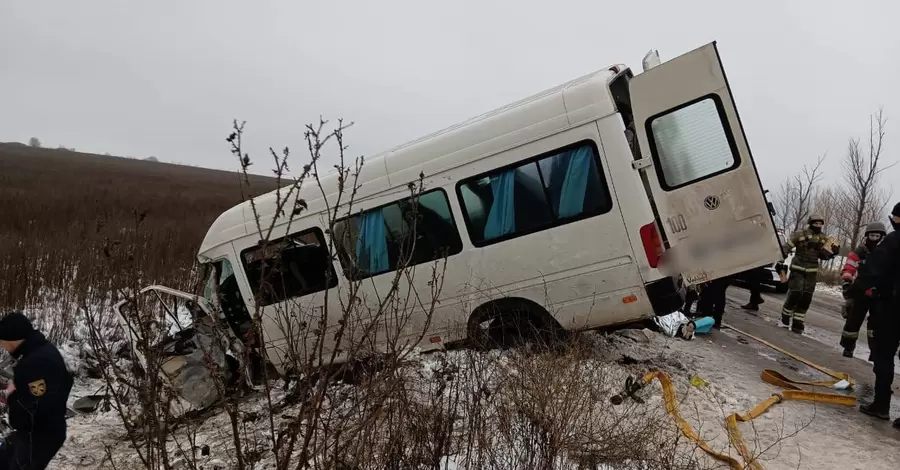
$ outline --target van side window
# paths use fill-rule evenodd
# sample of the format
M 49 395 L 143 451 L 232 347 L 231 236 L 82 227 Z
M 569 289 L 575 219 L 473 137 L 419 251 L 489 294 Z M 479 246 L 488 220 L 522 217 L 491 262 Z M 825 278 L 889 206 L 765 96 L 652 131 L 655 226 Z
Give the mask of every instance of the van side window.
M 719 97 L 710 96 L 662 114 L 648 120 L 648 134 L 652 153 L 663 189 L 672 190 L 727 171 L 736 167 L 739 162 L 731 134 L 727 127 Z
M 423 193 L 415 198 L 409 198 L 355 215 L 336 222 L 334 230 L 335 243 L 338 247 L 338 254 L 346 275 L 351 279 L 362 279 L 395 270 L 404 265 L 411 266 L 458 254 L 463 248 L 458 230 L 452 216 L 447 195 L 443 190 L 438 189 Z
M 582 142 L 531 159 L 525 162 L 461 181 L 457 187 L 470 238 L 475 246 L 482 246 L 554 227 L 585 218 L 609 212 L 612 207 L 611 196 L 599 163 L 597 147 L 593 142 Z
M 249 284 L 258 304 L 264 306 L 322 291 L 337 286 L 337 280 L 322 231 L 318 228 L 312 228 L 268 243 L 264 248 L 260 247 L 250 248 L 242 251 L 241 256 Z

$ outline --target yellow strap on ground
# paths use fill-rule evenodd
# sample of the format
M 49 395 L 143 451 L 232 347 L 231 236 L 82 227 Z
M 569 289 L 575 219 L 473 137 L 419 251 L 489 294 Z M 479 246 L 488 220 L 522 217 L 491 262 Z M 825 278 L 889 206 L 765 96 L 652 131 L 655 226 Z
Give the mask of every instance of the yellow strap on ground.
M 836 379 L 836 382 L 817 382 L 795 381 L 788 381 L 796 384 L 827 387 L 830 387 L 842 380 L 846 380 L 851 388 L 856 384 L 848 374 L 834 371 L 809 361 L 774 344 L 763 339 L 745 332 L 727 324 L 723 324 L 724 327 L 732 330 L 757 342 L 767 346 L 802 363 Z M 776 385 L 782 386 L 778 384 L 772 384 Z
M 832 371 L 811 362 L 757 337 L 726 325 L 724 326 L 787 355 L 836 379 L 830 382 L 802 381 L 791 380 L 778 372 L 768 369 L 762 371 L 761 378 L 764 382 L 785 389 L 758 404 L 747 413 L 733 413 L 726 418 L 726 427 L 731 445 L 746 464 L 732 456 L 713 449 L 679 413 L 674 385 L 666 374 L 660 371 L 652 371 L 644 375 L 642 379 L 646 385 L 657 379 L 662 387 L 666 410 L 686 437 L 697 443 L 699 447 L 712 457 L 727 464 L 734 470 L 746 469 L 763 470 L 761 465 L 748 447 L 738 427 L 739 422 L 747 422 L 760 416 L 773 406 L 785 400 L 794 400 L 848 406 L 856 406 L 856 397 L 849 395 L 808 391 L 801 388 L 796 384 L 827 387 L 832 387 L 841 380 L 846 380 L 852 387 L 853 382 L 848 374 Z

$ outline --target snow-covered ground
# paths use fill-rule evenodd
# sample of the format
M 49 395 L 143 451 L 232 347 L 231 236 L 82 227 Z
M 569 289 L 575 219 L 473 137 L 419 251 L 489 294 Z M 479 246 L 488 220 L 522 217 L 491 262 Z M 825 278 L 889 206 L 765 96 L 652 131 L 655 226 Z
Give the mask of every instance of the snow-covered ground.
M 743 353 L 727 348 L 712 340 L 717 335 L 736 336 L 728 330 L 714 332 L 712 337 L 699 336 L 690 342 L 664 337 L 646 330 L 626 334 L 589 334 L 590 354 L 575 367 L 556 365 L 562 377 L 577 372 L 599 385 L 593 389 L 606 393 L 596 397 L 597 403 L 605 403 L 612 394 L 620 389 L 625 377 L 656 369 L 668 372 L 677 386 L 681 413 L 717 450 L 734 455 L 725 431 L 725 417 L 734 412 L 745 412 L 778 390 L 759 380 L 759 367 L 747 362 Z M 750 424 L 741 424 L 741 430 L 766 469 L 821 469 L 840 468 L 893 469 L 900 465 L 900 455 L 891 443 L 883 443 L 857 411 L 799 402 L 784 402 Z M 108 451 L 122 469 L 135 462 L 115 411 L 109 411 L 71 418 L 69 440 L 55 461 L 59 469 L 112 468 L 105 460 Z M 481 366 L 488 365 L 474 374 L 459 374 L 456 380 L 468 380 L 468 385 L 491 382 L 505 366 L 504 353 L 459 351 L 412 357 L 408 372 L 427 378 L 451 364 L 460 367 L 479 360 Z M 203 468 L 233 468 L 230 452 L 230 422 L 223 412 L 205 420 L 192 431 L 195 448 L 210 447 L 210 455 L 197 459 Z M 628 413 L 664 424 L 672 441 L 678 440 L 678 433 L 666 415 L 658 384 L 653 384 L 640 393 L 647 399 L 644 405 L 631 404 Z M 625 416 L 614 407 L 604 406 L 586 412 L 590 420 L 612 424 Z M 265 449 L 268 423 L 264 418 L 244 422 L 248 435 L 259 437 L 258 444 Z M 453 454 L 443 457 L 441 469 L 466 469 L 464 456 Z M 79 381 L 72 398 L 97 392 L 98 382 Z M 266 402 L 259 396 L 244 404 L 247 415 L 263 413 Z M 687 451 L 700 464 L 716 465 L 701 450 Z M 274 459 L 264 457 L 255 468 L 274 468 Z M 517 468 L 513 457 L 499 468 Z M 592 425 L 574 418 L 570 424 L 575 427 Z M 699 386 L 691 385 L 692 376 L 703 379 Z M 557 468 L 576 468 L 569 463 L 561 462 Z M 289 406 L 279 414 L 290 415 L 292 410 Z M 775 361 L 775 355 L 763 355 L 765 359 Z M 275 394 L 276 402 L 284 396 Z M 548 358 L 546 366 L 554 366 Z
M 726 329 L 688 341 L 669 338 L 643 329 L 611 334 L 588 333 L 583 342 L 588 348 L 560 363 L 559 355 L 544 354 L 525 360 L 522 352 L 489 352 L 457 351 L 411 356 L 403 372 L 422 403 L 456 397 L 458 411 L 481 406 L 477 415 L 490 418 L 486 435 L 498 440 L 491 446 L 498 454 L 491 467 L 469 465 L 475 457 L 463 444 L 466 426 L 471 426 L 472 413 L 466 410 L 455 424 L 462 427 L 439 461 L 441 469 L 498 468 L 521 468 L 522 452 L 535 444 L 521 437 L 513 439 L 522 423 L 500 419 L 510 410 L 508 402 L 478 405 L 470 401 L 478 389 L 491 385 L 499 395 L 504 381 L 508 400 L 530 400 L 565 416 L 560 433 L 569 441 L 580 442 L 588 435 L 621 446 L 615 439 L 637 440 L 634 430 L 655 422 L 654 439 L 664 436 L 688 463 L 678 468 L 712 468 L 719 464 L 681 437 L 666 412 L 658 384 L 652 384 L 640 393 L 647 403 L 608 406 L 609 397 L 621 391 L 625 378 L 654 370 L 666 371 L 676 385 L 681 413 L 715 449 L 736 456 L 725 431 L 725 418 L 733 412 L 746 412 L 779 390 L 760 381 L 761 361 L 778 370 L 785 358 L 769 350 L 742 350 L 735 343 L 736 334 Z M 885 440 L 866 418 L 853 409 L 785 401 L 751 423 L 740 424 L 746 439 L 766 469 L 894 469 L 900 464 L 895 441 Z M 50 467 L 62 470 L 92 468 L 141 468 L 117 413 L 111 408 L 69 418 L 69 439 Z M 230 420 L 224 412 L 218 412 L 176 430 L 168 446 L 182 468 L 192 468 L 188 460 L 205 470 L 235 468 Z M 241 403 L 241 433 L 260 457 L 251 468 L 275 468 L 265 396 L 257 394 Z M 104 382 L 85 376 L 87 332 L 81 318 L 75 322 L 70 339 L 59 346 L 71 368 L 80 372 L 69 402 L 104 391 Z M 277 429 L 296 415 L 299 405 L 285 405 L 273 418 Z M 832 332 L 809 327 L 809 336 L 828 344 L 837 342 Z M 578 455 L 561 451 L 564 456 L 553 468 L 577 468 Z M 613 460 L 595 462 L 603 470 L 640 467 Z M 448 375 L 447 389 L 434 396 L 435 377 Z M 840 289 L 819 285 L 818 292 L 840 300 Z M 356 385 L 340 385 L 334 397 L 353 395 Z M 286 395 L 276 389 L 271 400 L 280 406 Z M 859 357 L 868 354 L 862 341 L 856 350 Z M 805 377 L 815 377 L 816 371 L 802 371 Z M 622 426 L 621 435 L 608 431 Z M 112 341 L 121 341 L 120 337 L 109 332 Z M 578 399 L 590 396 L 588 405 Z

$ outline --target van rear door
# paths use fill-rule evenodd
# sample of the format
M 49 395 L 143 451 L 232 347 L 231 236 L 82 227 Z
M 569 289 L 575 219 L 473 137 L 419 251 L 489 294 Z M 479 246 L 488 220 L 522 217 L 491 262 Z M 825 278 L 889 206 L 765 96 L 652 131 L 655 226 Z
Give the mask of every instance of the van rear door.
M 633 166 L 645 173 L 668 247 L 665 259 L 669 269 L 677 269 L 688 285 L 723 277 L 780 260 L 782 253 L 763 191 L 716 47 L 715 41 L 636 75 L 628 84 L 641 157 Z

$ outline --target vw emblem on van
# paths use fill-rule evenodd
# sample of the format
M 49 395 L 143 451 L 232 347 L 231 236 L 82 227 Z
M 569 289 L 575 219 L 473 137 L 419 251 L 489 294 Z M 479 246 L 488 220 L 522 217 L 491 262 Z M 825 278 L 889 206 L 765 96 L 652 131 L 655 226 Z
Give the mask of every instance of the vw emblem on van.
M 719 207 L 720 201 L 718 197 L 713 195 L 710 195 L 705 198 L 703 203 L 705 208 L 709 210 L 714 210 Z

